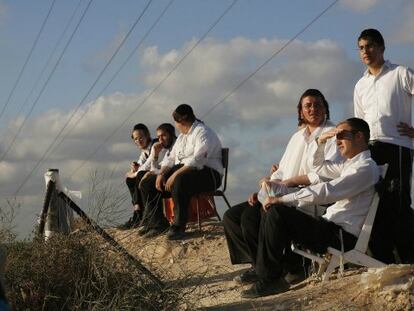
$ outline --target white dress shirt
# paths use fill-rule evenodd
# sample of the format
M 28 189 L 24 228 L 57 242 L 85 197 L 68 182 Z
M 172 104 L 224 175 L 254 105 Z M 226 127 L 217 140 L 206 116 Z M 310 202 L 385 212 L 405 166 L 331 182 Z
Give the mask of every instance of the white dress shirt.
M 170 147 L 172 148 L 162 148 L 159 153 L 157 159 L 154 158 L 155 153 L 154 148 L 154 146 L 152 146 L 150 155 L 147 159 L 144 164 L 139 167 L 138 172 L 141 171 L 149 171 L 158 174 L 160 171 L 161 167 L 161 163 L 165 156 L 169 154 L 170 153 L 173 146 Z
M 310 134 L 306 127 L 297 131 L 290 139 L 285 151 L 279 164 L 279 169 L 270 176 L 271 180 L 285 180 L 296 176 L 307 175 L 312 184 L 320 181 L 319 176 L 313 172 L 314 170 L 312 160 L 317 147 L 316 138 L 335 127 L 333 123 L 327 120 L 324 124 L 316 129 Z M 342 158 L 339 152 L 338 152 L 335 139 L 329 139 L 325 145 L 325 155 L 327 160 L 337 160 Z
M 322 217 L 340 226 L 346 231 L 356 236 L 358 236 L 369 209 L 374 193 L 374 185 L 379 181 L 380 171 L 374 160 L 372 158 L 369 150 L 362 152 L 350 159 L 343 161 L 328 161 L 324 159 L 324 143 L 318 146 L 313 158 L 314 165 L 324 174 L 331 176 L 332 180 L 314 185 L 304 188 L 299 191 L 281 197 L 282 201 L 285 205 L 301 207 L 312 206 L 315 204 L 325 204 L 337 202 L 327 208 L 326 213 Z
M 409 68 L 393 64 L 386 60 L 380 72 L 377 76 L 372 75 L 368 69 L 357 83 L 354 92 L 354 108 L 355 116 L 364 119 L 369 125 L 371 133 L 371 139 L 406 147 L 412 149 L 412 139 L 407 136 L 402 136 L 398 133 L 397 126 L 401 121 L 411 125 L 411 113 L 412 95 L 414 95 L 414 72 Z
M 144 149 L 142 149 L 139 157 L 137 162 L 140 166 L 144 164 L 149 157 L 150 155 L 152 146 L 154 142 L 155 141 L 151 140 L 147 147 Z
M 212 168 L 222 175 L 223 174 L 222 157 L 222 146 L 220 141 L 215 132 L 201 122 L 195 120 L 187 134 L 180 134 L 177 139 L 169 155 L 162 160 L 161 165 L 163 167 L 171 167 L 178 164 L 183 164 L 187 166 L 196 168 L 200 170 L 205 166 Z

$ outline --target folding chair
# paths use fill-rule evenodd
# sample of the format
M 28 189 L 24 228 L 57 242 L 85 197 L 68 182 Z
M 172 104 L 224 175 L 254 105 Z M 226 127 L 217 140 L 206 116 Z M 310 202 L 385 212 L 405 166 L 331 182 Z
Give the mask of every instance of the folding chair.
M 323 256 L 316 255 L 307 250 L 302 250 L 296 245 L 292 243 L 291 247 L 293 252 L 317 262 L 319 266 L 317 277 L 322 278 L 323 283 L 328 280 L 333 271 L 338 267 L 341 266 L 347 262 L 367 267 L 383 267 L 385 264 L 373 258 L 366 254 L 371 233 L 379 201 L 380 196 L 378 184 L 382 182 L 380 181 L 376 186 L 376 191 L 374 195 L 368 212 L 355 246 L 352 250 L 345 252 L 336 249 L 332 247 L 327 247 L 327 253 Z M 388 168 L 388 164 L 381 166 L 381 176 L 384 177 Z
M 210 218 L 216 216 L 220 222 L 221 218 L 217 211 L 216 206 L 214 199 L 215 196 L 222 196 L 229 209 L 231 206 L 225 195 L 225 192 L 227 184 L 227 178 L 229 158 L 229 148 L 222 148 L 222 162 L 224 170 L 223 178 L 221 187 L 215 191 L 209 192 L 200 193 L 193 196 L 190 203 L 189 210 L 189 222 L 197 220 L 198 226 L 201 232 L 201 224 L 202 220 Z M 164 199 L 164 205 L 166 209 L 165 213 L 167 218 L 171 223 L 173 217 L 172 208 L 172 199 Z M 209 206 L 205 205 L 208 204 Z

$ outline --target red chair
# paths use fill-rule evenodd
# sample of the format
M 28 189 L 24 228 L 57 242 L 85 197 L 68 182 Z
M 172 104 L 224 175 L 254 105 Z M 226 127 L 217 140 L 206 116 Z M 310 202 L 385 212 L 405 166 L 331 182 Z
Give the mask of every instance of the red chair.
M 221 188 L 211 192 L 207 192 L 198 194 L 193 196 L 190 202 L 188 214 L 188 222 L 195 222 L 197 221 L 200 232 L 201 230 L 201 222 L 206 219 L 209 219 L 213 217 L 217 217 L 220 222 L 221 218 L 217 211 L 214 196 L 222 196 L 229 209 L 231 206 L 225 195 L 225 192 L 227 184 L 228 162 L 229 156 L 229 148 L 222 148 L 222 162 L 224 170 L 223 179 Z M 174 204 L 172 198 L 167 198 L 169 199 L 164 199 L 164 213 L 171 225 L 174 215 L 173 210 Z

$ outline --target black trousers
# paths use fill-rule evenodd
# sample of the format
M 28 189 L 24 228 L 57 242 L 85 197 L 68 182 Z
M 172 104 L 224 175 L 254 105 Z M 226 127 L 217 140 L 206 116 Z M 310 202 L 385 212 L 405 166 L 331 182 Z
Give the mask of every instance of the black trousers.
M 412 153 L 411 149 L 391 144 L 379 142 L 370 142 L 370 148 L 372 157 L 378 165 L 389 164 L 388 170 L 384 182 L 385 188 L 380 200 L 371 236 L 370 248 L 375 258 L 388 264 L 396 262 L 393 251 L 396 247 L 400 258 L 403 263 L 414 263 L 414 215 L 411 205 L 411 185 L 412 163 Z
M 254 266 L 255 264 L 254 259 L 257 252 L 258 237 L 260 224 L 262 205 L 258 203 L 251 207 L 246 201 L 231 208 L 224 213 L 223 220 L 224 230 L 230 255 L 231 263 L 234 264 L 241 264 L 250 263 Z
M 199 193 L 214 191 L 221 185 L 221 175 L 216 171 L 207 166 L 200 170 L 192 169 L 177 176 L 170 192 L 160 193 L 155 187 L 156 176 L 152 176 L 148 178 L 143 179 L 140 184 L 140 188 L 145 206 L 144 220 L 144 224 L 150 228 L 156 228 L 165 225 L 166 220 L 163 215 L 162 206 L 162 197 L 172 197 L 174 204 L 174 221 L 173 225 L 184 229 L 187 223 L 188 207 L 192 196 Z M 176 165 L 166 174 L 166 179 L 179 169 L 183 165 Z
M 321 254 L 325 253 L 328 246 L 332 246 L 336 248 L 340 249 L 341 245 L 339 235 L 339 226 L 320 217 L 315 218 L 297 210 L 291 207 L 272 205 L 268 211 L 262 214 L 259 233 L 259 239 L 256 263 L 256 272 L 261 279 L 274 279 L 282 276 L 286 259 L 285 252 L 292 242 L 298 243 L 308 249 Z M 353 248 L 356 242 L 356 237 L 342 229 L 343 235 L 344 249 L 348 250 Z
M 131 178 L 127 177 L 126 179 L 126 183 L 130 192 L 132 200 L 132 204 L 135 205 L 139 205 L 140 207 L 140 212 L 142 215 L 144 207 L 144 206 L 139 188 L 139 184 L 142 178 L 147 172 L 148 171 L 141 171 L 137 173 L 136 177 Z
M 259 239 L 259 233 L 262 216 L 266 216 L 261 204 L 258 201 L 254 206 L 250 206 L 246 201 L 233 207 L 226 211 L 223 217 L 223 223 L 231 261 L 232 264 L 242 264 L 251 263 L 255 268 L 257 255 Z M 285 259 L 284 272 L 296 273 L 303 269 L 304 263 L 302 257 L 292 252 L 289 244 L 285 251 Z

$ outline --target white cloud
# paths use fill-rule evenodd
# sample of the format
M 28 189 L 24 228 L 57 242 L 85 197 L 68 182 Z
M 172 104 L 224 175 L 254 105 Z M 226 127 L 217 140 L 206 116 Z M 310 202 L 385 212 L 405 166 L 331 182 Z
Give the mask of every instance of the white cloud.
M 186 102 L 192 105 L 197 115 L 201 116 L 231 90 L 253 70 L 287 41 L 278 39 L 266 39 L 254 40 L 238 37 L 226 42 L 210 39 L 203 42 L 182 64 L 146 103 L 141 105 L 148 94 L 169 71 L 177 60 L 182 57 L 193 43 L 195 39 L 176 49 L 161 54 L 156 46 L 145 48 L 140 58 L 140 77 L 145 84 L 145 89 L 142 94 L 129 94 L 115 93 L 101 98 L 76 112 L 75 121 L 88 109 L 87 113 L 61 145 L 28 182 L 22 194 L 41 197 L 44 192 L 43 174 L 47 167 L 60 168 L 62 182 L 71 189 L 85 191 L 88 187 L 90 171 L 109 172 L 108 180 L 123 187 L 123 177 L 131 161 L 139 155 L 130 138 L 130 129 L 136 123 L 145 122 L 153 133 L 159 123 L 172 122 L 171 112 L 179 103 Z M 255 190 L 258 178 L 267 173 L 270 164 L 278 161 L 288 138 L 296 129 L 296 105 L 301 93 L 308 88 L 319 88 L 332 104 L 331 108 L 349 105 L 352 99 L 353 86 L 360 73 L 359 65 L 349 59 L 343 50 L 333 41 L 321 40 L 311 43 L 296 41 L 245 84 L 222 104 L 204 118 L 206 123 L 217 131 L 223 141 L 223 145 L 230 147 L 229 197 L 232 203 L 245 199 L 249 192 Z M 34 166 L 72 112 L 61 110 L 52 110 L 29 120 L 16 144 L 0 168 L 0 189 L 3 196 L 12 194 Z M 123 122 L 128 118 L 124 126 L 106 142 L 84 167 L 69 180 L 70 176 L 97 146 Z M 16 119 L 9 122 L 7 132 L 15 132 L 22 119 Z M 8 145 L 1 143 L 0 152 Z M 37 205 L 31 212 L 39 210 Z
M 342 0 L 341 3 L 342 5 L 351 9 L 357 12 L 365 12 L 377 5 L 381 0 Z

